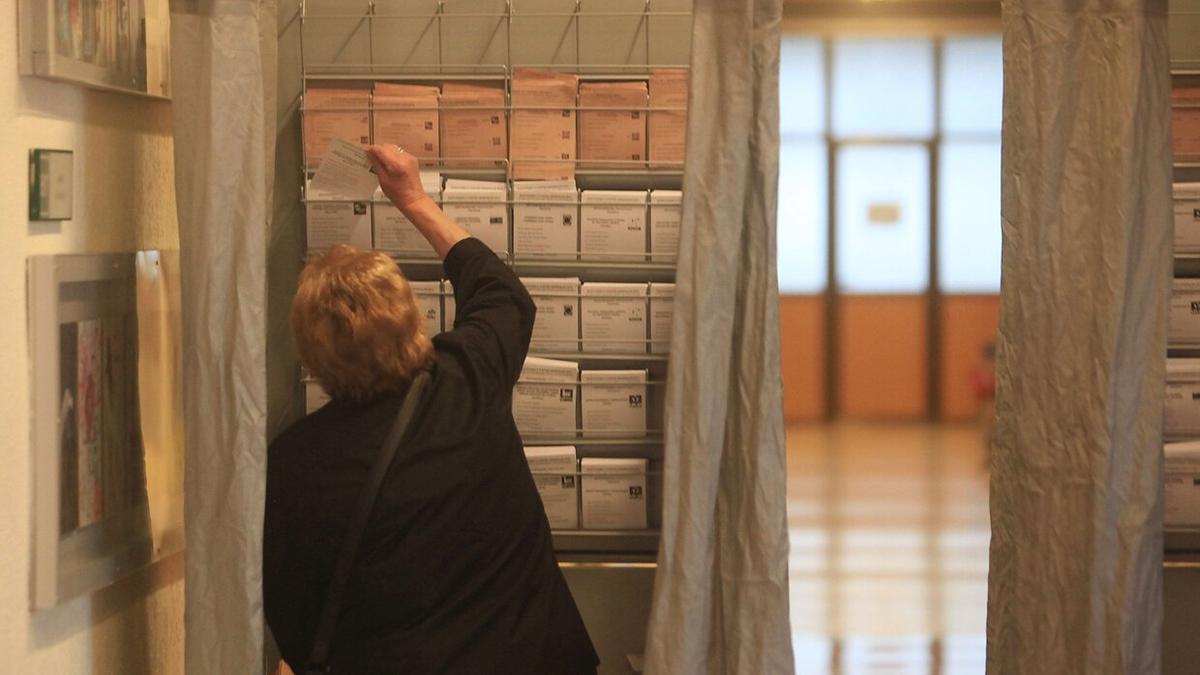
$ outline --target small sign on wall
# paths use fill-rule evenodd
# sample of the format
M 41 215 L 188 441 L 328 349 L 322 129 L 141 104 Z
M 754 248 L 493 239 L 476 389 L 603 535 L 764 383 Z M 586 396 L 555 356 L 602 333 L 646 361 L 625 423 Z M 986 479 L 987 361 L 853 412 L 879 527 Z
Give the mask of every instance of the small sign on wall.
M 32 149 L 30 153 L 29 219 L 35 221 L 70 220 L 73 216 L 73 152 L 64 150 Z
M 894 225 L 900 221 L 901 211 L 899 204 L 892 202 L 877 202 L 869 204 L 868 209 L 868 222 L 873 225 Z

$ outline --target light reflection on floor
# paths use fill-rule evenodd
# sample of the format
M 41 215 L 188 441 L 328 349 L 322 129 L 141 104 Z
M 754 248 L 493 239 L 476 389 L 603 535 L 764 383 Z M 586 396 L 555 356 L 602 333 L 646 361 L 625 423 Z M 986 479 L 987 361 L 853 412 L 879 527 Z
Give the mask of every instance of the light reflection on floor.
M 984 673 L 987 558 L 989 529 L 984 447 L 980 431 L 974 425 L 951 426 L 840 423 L 798 427 L 788 429 L 791 613 L 798 674 L 803 675 L 971 675 Z

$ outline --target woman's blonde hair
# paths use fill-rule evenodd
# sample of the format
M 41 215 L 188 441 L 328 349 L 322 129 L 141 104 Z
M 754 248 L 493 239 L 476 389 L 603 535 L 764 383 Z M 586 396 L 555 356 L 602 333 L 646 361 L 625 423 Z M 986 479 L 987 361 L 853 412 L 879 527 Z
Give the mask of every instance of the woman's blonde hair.
M 386 255 L 339 245 L 306 266 L 301 274 L 291 313 L 291 324 L 302 363 L 333 398 L 359 401 L 398 391 L 432 356 L 430 337 L 424 334 L 422 316 L 410 286 L 395 262 Z

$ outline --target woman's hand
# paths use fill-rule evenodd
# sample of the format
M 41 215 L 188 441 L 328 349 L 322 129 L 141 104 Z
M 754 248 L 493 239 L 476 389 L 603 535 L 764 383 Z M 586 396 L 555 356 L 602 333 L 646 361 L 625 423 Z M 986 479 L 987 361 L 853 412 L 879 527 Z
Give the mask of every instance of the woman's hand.
M 370 145 L 366 150 L 383 192 L 401 212 L 407 214 L 427 198 L 420 177 L 420 165 L 418 159 L 393 145 Z

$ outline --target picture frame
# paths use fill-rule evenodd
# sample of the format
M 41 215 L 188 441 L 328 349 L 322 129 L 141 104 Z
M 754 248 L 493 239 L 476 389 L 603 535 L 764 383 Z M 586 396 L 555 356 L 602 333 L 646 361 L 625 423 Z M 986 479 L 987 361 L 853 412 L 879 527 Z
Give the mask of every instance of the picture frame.
M 19 68 L 21 74 L 81 84 L 88 87 L 164 99 L 170 97 L 169 8 L 167 0 L 19 0 Z
M 134 253 L 81 256 L 32 256 L 27 263 L 27 281 L 32 389 L 32 442 L 34 475 L 32 609 L 42 610 L 109 585 L 133 572 L 183 550 L 183 445 L 181 381 L 182 363 L 178 252 L 143 251 Z

